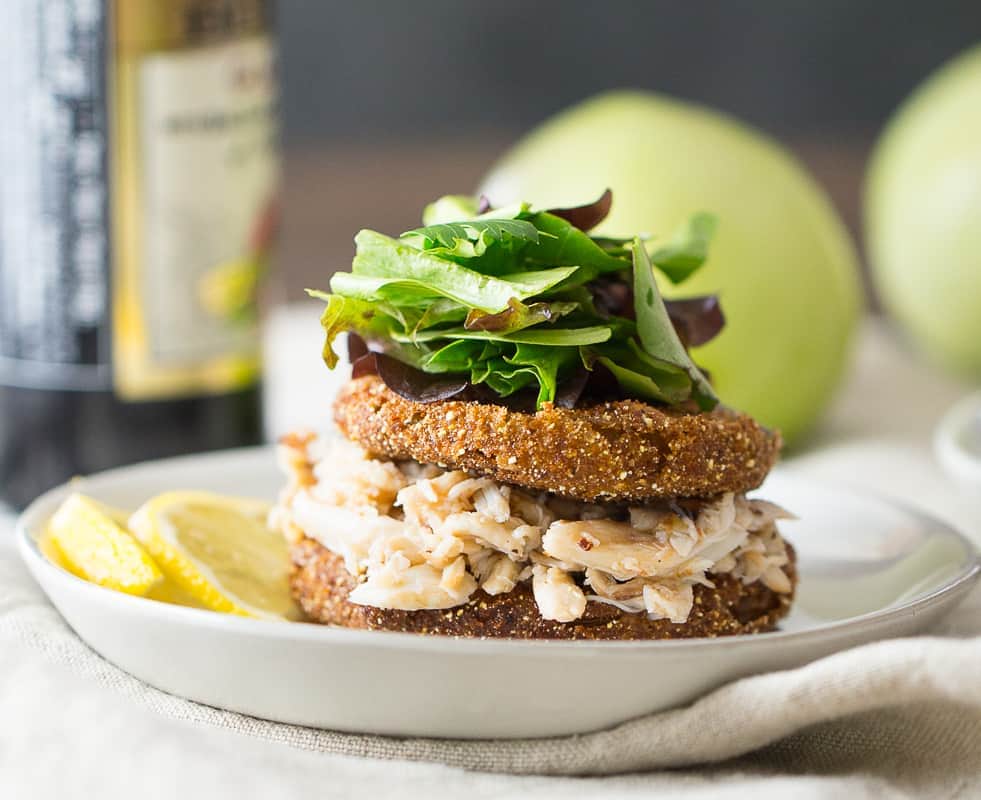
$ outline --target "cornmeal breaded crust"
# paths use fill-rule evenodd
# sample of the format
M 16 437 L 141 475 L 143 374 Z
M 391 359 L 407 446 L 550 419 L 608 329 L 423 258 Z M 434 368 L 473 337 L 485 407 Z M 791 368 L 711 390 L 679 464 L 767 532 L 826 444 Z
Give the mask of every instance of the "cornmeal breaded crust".
M 409 401 L 389 390 L 378 376 L 366 376 L 350 381 L 340 392 L 334 406 L 335 421 L 343 434 L 373 454 L 466 470 L 502 481 L 588 502 L 687 497 L 710 497 L 726 492 L 746 492 L 759 486 L 775 462 L 781 445 L 779 434 L 766 430 L 747 415 L 721 408 L 706 414 L 664 409 L 629 399 L 578 409 L 547 407 L 536 413 L 515 412 L 503 406 L 451 400 L 426 404 Z
M 771 631 L 790 609 L 794 593 L 778 594 L 758 582 L 747 585 L 729 575 L 710 575 L 716 587 L 694 586 L 694 605 L 687 623 L 675 624 L 666 619 L 650 620 L 645 613 L 627 613 L 611 605 L 589 602 L 584 617 L 569 624 L 542 619 L 527 581 L 508 593 L 490 596 L 479 590 L 466 605 L 443 610 L 406 611 L 381 609 L 347 602 L 347 596 L 356 584 L 340 558 L 315 541 L 304 537 L 291 547 L 293 571 L 291 583 L 293 595 L 311 621 L 350 628 L 384 630 L 451 636 L 537 639 L 623 640 L 710 637 Z M 792 560 L 785 570 L 796 588 L 795 556 L 789 543 L 786 548 Z

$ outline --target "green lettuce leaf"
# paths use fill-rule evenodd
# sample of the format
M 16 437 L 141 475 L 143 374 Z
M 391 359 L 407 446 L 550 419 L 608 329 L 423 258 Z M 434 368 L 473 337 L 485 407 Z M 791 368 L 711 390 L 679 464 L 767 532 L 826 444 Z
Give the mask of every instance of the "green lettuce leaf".
M 446 223 L 456 223 L 474 221 L 527 219 L 530 215 L 530 204 L 521 202 L 502 207 L 481 212 L 481 200 L 471 196 L 447 195 L 426 206 L 422 216 L 423 226 L 427 227 L 440 225 Z
M 545 212 L 538 212 L 530 220 L 542 234 L 538 242 L 527 244 L 521 251 L 522 256 L 531 264 L 554 267 L 572 265 L 580 267 L 575 275 L 558 286 L 557 290 L 585 284 L 601 274 L 628 270 L 631 264 L 624 259 L 612 255 L 594 242 L 588 235 L 561 218 Z
M 428 298 L 447 297 L 464 305 L 492 313 L 503 311 L 512 297 L 523 299 L 539 294 L 561 282 L 575 272 L 576 267 L 566 266 L 500 277 L 484 275 L 450 261 L 438 258 L 374 231 L 363 230 L 356 237 L 357 250 L 351 273 L 336 273 L 331 280 L 332 292 L 368 301 L 385 300 L 415 304 Z
M 426 304 L 421 314 L 411 327 L 415 331 L 424 330 L 439 325 L 450 322 L 456 323 L 465 321 L 471 310 L 466 306 L 446 298 L 442 298 Z M 408 325 L 405 329 L 410 329 Z
M 471 244 L 471 249 L 481 248 L 472 255 L 481 255 L 489 244 L 510 239 L 532 242 L 539 242 L 539 230 L 530 222 L 518 219 L 503 219 L 496 218 L 437 224 L 411 230 L 401 234 L 401 239 L 408 240 L 414 245 L 421 241 L 421 249 L 427 249 L 438 246 L 451 249 L 457 248 L 462 243 Z
M 673 399 L 674 395 L 664 390 L 653 378 L 640 372 L 632 370 L 611 358 L 600 356 L 595 360 L 610 371 L 624 390 L 630 396 L 649 401 L 668 403 L 675 403 L 680 401 Z M 690 392 L 690 382 L 686 382 L 689 388 L 683 399 L 687 399 Z
M 529 328 L 510 333 L 501 333 L 493 331 L 470 331 L 463 328 L 457 328 L 422 331 L 413 335 L 392 331 L 390 335 L 394 341 L 406 343 L 421 343 L 449 339 L 507 342 L 565 347 L 598 344 L 609 340 L 612 334 L 612 329 L 604 324 L 579 328 Z
M 539 392 L 536 403 L 539 408 L 546 402 L 553 402 L 556 395 L 560 372 L 576 364 L 579 359 L 578 350 L 574 348 L 541 346 L 529 344 L 519 344 L 512 356 L 505 356 L 504 360 L 518 370 L 526 372 L 530 371 L 539 385 Z
M 510 354 L 479 362 L 472 368 L 470 379 L 474 386 L 485 382 L 498 396 L 507 397 L 536 383 L 539 387 L 536 405 L 540 407 L 547 402 L 553 402 L 556 395 L 560 374 L 579 362 L 578 350 L 574 348 L 546 347 L 519 343 Z
M 619 238 L 591 236 L 592 241 L 610 255 L 630 260 L 631 256 L 630 248 L 633 238 Z
M 498 396 L 507 397 L 525 388 L 538 378 L 535 370 L 529 367 L 512 367 L 503 359 L 496 359 L 486 363 L 486 366 L 472 373 L 471 382 L 475 384 L 486 383 Z M 473 379 L 476 374 L 477 380 Z
M 651 261 L 641 239 L 636 238 L 633 245 L 634 301 L 637 331 L 644 352 L 655 360 L 676 366 L 684 371 L 691 380 L 693 395 L 701 408 L 710 410 L 719 402 L 710 384 L 691 359 L 672 324 L 655 280 Z
M 422 363 L 423 369 L 428 372 L 468 372 L 480 363 L 499 357 L 501 353 L 501 346 L 495 343 L 470 340 L 454 340 L 430 354 Z
M 368 276 L 337 272 L 331 277 L 330 286 L 332 293 L 354 299 L 377 303 L 389 301 L 400 308 L 422 306 L 439 299 L 441 294 L 422 281 L 407 279 Z
M 425 207 L 422 217 L 423 224 L 427 226 L 470 219 L 477 216 L 479 202 L 478 198 L 467 195 L 444 195 Z
M 527 244 L 538 240 L 540 231 L 524 218 L 528 216 L 528 204 L 519 204 L 509 208 L 499 209 L 477 216 L 428 226 L 403 233 L 400 239 L 436 257 L 453 261 L 483 274 L 498 276 L 503 273 L 524 271 L 525 267 L 521 252 Z
M 629 395 L 671 404 L 680 403 L 690 399 L 692 391 L 692 382 L 686 371 L 674 365 L 652 358 L 631 338 L 625 342 L 612 342 L 584 349 L 584 361 L 589 368 L 594 359 L 607 368 L 627 391 Z
M 700 212 L 693 215 L 681 229 L 675 233 L 666 246 L 655 251 L 651 257 L 651 262 L 675 284 L 681 283 L 703 265 L 708 255 L 708 247 L 717 227 L 717 220 L 714 215 L 704 212 Z
M 358 300 L 308 289 L 307 293 L 312 297 L 324 300 L 327 304 L 321 316 L 321 324 L 325 332 L 325 339 L 322 356 L 328 367 L 333 369 L 339 360 L 332 346 L 338 334 L 344 331 L 354 331 L 370 337 L 388 337 L 393 331 L 391 318 L 381 313 L 371 304 Z

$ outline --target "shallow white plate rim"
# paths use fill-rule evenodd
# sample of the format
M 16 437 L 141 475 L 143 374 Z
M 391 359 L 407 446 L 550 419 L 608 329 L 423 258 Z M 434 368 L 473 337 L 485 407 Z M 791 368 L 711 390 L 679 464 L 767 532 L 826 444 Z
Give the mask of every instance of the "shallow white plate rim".
M 50 561 L 40 550 L 36 534 L 56 503 L 74 489 L 71 483 L 60 485 L 39 496 L 19 516 L 15 529 L 19 553 L 29 568 L 43 570 L 54 580 L 71 583 L 100 602 L 126 604 L 150 617 L 165 617 L 201 626 L 246 634 L 261 634 L 272 638 L 357 644 L 416 649 L 421 647 L 438 652 L 448 649 L 471 651 L 497 650 L 502 646 L 519 651 L 546 648 L 580 653 L 611 649 L 667 650 L 676 651 L 716 646 L 723 642 L 728 647 L 758 646 L 762 642 L 799 642 L 814 638 L 848 633 L 861 626 L 925 611 L 981 576 L 981 559 L 973 542 L 950 524 L 928 513 L 873 492 L 856 493 L 844 488 L 789 475 L 786 480 L 835 492 L 877 501 L 936 527 L 953 536 L 964 549 L 968 561 L 962 570 L 928 593 L 894 605 L 843 619 L 820 623 L 809 629 L 709 638 L 653 640 L 597 641 L 534 640 L 429 636 L 391 631 L 371 631 L 308 623 L 290 623 L 242 617 L 165 603 L 119 592 L 85 581 Z M 174 465 L 185 459 L 227 458 L 236 453 L 245 456 L 266 452 L 273 458 L 271 447 L 261 446 L 176 457 L 159 461 L 148 461 L 92 474 L 91 479 L 108 480 L 120 474 L 154 467 L 164 461 Z

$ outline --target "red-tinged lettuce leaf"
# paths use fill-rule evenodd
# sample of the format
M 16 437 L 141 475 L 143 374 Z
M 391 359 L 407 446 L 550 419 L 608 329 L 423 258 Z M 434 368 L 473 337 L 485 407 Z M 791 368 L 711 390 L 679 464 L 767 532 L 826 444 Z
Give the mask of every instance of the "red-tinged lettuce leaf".
M 629 397 L 618 382 L 615 376 L 600 363 L 594 360 L 589 370 L 589 379 L 582 393 L 579 405 L 590 403 L 619 400 Z
M 724 328 L 726 320 L 717 294 L 677 299 L 665 299 L 664 304 L 671 322 L 683 344 L 687 347 L 701 346 L 716 337 Z M 587 287 L 592 294 L 595 307 L 600 314 L 631 319 L 635 318 L 633 290 L 629 284 L 619 279 L 599 278 Z
M 376 371 L 389 389 L 405 399 L 422 403 L 430 403 L 448 399 L 463 393 L 469 386 L 468 377 L 426 373 L 383 353 L 373 353 Z
M 347 337 L 347 349 L 349 362 L 353 365 L 361 358 L 369 353 L 369 347 L 363 338 L 356 333 L 350 332 Z
M 554 405 L 561 408 L 571 409 L 576 407 L 583 395 L 590 381 L 591 373 L 584 366 L 580 366 L 569 376 L 564 380 L 559 382 L 555 392 Z
M 421 364 L 420 354 L 412 350 L 384 340 L 375 340 L 368 342 L 353 333 L 348 337 L 348 354 L 352 367 L 352 378 L 357 378 L 367 375 L 379 375 L 376 356 L 381 355 L 390 359 L 399 360 L 385 352 L 394 348 L 401 356 L 409 361 L 417 358 L 420 364 L 401 362 L 410 368 L 420 370 Z
M 539 302 L 527 305 L 512 297 L 506 310 L 491 315 L 474 308 L 470 311 L 464 324 L 465 329 L 471 331 L 492 331 L 502 333 L 509 333 L 544 322 L 550 322 L 575 310 L 579 304 L 572 302 Z
M 368 375 L 378 375 L 376 358 L 376 354 L 371 352 L 367 352 L 352 362 L 352 379 L 356 379 Z
M 547 213 L 562 218 L 583 232 L 587 232 L 596 226 L 608 216 L 612 205 L 612 192 L 608 187 L 599 198 L 591 203 L 575 207 L 548 209 Z
M 477 214 L 480 215 L 487 213 L 493 209 L 490 199 L 485 194 L 481 194 L 478 199 L 477 210 Z
M 681 299 L 666 300 L 665 305 L 671 322 L 683 344 L 687 347 L 696 347 L 707 343 L 720 333 L 725 324 L 725 318 L 718 298 L 715 294 Z
M 608 317 L 615 316 L 633 319 L 635 315 L 632 287 L 625 281 L 620 279 L 603 277 L 596 280 L 587 287 L 592 294 L 594 305 L 598 312 Z

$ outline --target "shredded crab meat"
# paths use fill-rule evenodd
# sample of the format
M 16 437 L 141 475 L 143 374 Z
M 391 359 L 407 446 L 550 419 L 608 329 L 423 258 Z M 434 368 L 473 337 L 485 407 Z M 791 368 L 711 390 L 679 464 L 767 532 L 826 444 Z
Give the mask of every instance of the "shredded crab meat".
M 351 602 L 385 608 L 410 610 L 451 608 L 466 603 L 479 588 L 490 595 L 505 594 L 528 580 L 543 618 L 569 623 L 582 617 L 589 602 L 608 603 L 630 612 L 682 624 L 692 611 L 694 585 L 712 585 L 711 574 L 730 574 L 748 584 L 758 581 L 779 594 L 792 592 L 786 547 L 774 523 L 793 516 L 775 504 L 728 493 L 711 500 L 633 506 L 588 504 L 526 490 L 457 470 L 373 459 L 351 443 L 338 442 L 328 449 L 309 433 L 286 437 L 280 445 L 280 463 L 290 478 L 270 519 L 291 541 L 306 534 L 343 558 L 346 568 L 359 582 L 348 598 Z
M 581 617 L 586 609 L 586 598 L 584 592 L 573 580 L 569 573 L 555 567 L 535 565 L 532 572 L 533 592 L 536 603 L 543 618 L 563 622 L 571 622 Z

